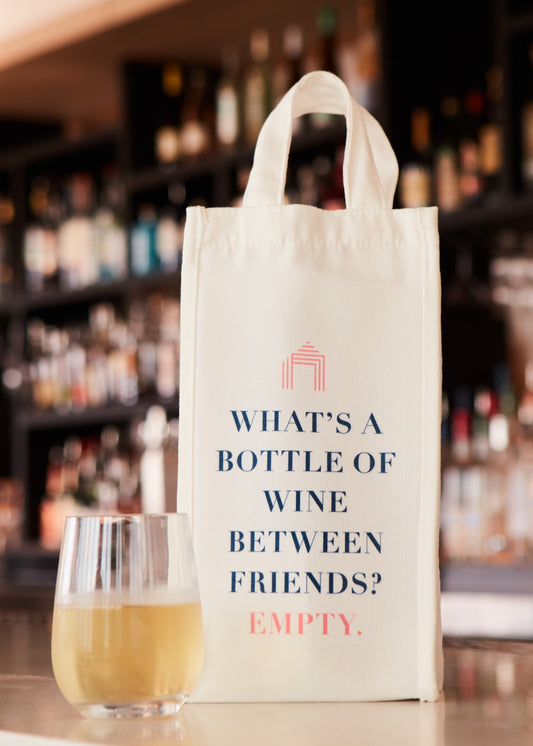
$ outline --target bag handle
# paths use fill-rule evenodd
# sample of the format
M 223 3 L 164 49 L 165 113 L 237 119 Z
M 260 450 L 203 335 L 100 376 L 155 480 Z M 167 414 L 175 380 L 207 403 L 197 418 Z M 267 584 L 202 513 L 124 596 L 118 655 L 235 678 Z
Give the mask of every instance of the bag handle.
M 346 208 L 391 208 L 398 178 L 398 165 L 394 152 L 384 131 L 372 115 L 352 98 L 345 84 L 334 74 L 324 71 L 314 71 L 303 76 L 285 95 L 269 115 L 264 123 L 257 140 L 251 172 L 243 200 L 243 206 L 283 205 L 287 165 L 292 133 L 292 120 L 298 116 L 314 112 L 320 112 L 344 115 L 346 120 L 346 139 L 343 172 Z

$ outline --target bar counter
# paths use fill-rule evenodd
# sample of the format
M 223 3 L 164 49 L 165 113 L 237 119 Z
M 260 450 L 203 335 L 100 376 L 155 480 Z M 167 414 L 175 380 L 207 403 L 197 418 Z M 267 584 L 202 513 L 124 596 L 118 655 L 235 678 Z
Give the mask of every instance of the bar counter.
M 183 746 L 284 746 L 360 744 L 367 746 L 500 746 L 530 746 L 533 742 L 533 642 L 448 639 L 445 643 L 445 684 L 443 697 L 436 703 L 413 702 L 294 704 L 186 704 L 177 716 L 161 719 L 118 721 L 83 719 L 62 697 L 53 677 L 50 659 L 51 616 L 48 612 L 0 610 L 0 746 L 57 746 L 78 743 L 123 746 L 179 744 Z

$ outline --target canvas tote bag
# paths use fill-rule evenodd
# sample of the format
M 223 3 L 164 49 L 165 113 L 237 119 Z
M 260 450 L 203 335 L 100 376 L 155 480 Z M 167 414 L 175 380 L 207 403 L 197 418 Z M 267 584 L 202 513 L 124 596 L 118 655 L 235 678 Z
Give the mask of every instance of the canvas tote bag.
M 188 208 L 183 253 L 178 510 L 190 513 L 205 625 L 205 668 L 192 701 L 334 701 L 406 699 L 436 700 L 440 689 L 441 649 L 437 550 L 438 528 L 441 373 L 437 208 L 392 210 L 398 167 L 391 147 L 379 124 L 351 98 L 340 78 L 320 70 L 302 77 L 271 113 L 260 132 L 242 208 Z M 310 206 L 284 204 L 284 188 L 293 117 L 315 111 L 345 115 L 347 132 L 343 173 L 347 209 L 329 212 Z

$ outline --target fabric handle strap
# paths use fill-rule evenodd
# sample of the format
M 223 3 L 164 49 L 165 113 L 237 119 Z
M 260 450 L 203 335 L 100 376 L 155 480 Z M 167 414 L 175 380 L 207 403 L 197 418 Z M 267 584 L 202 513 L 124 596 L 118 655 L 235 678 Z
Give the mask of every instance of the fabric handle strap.
M 345 115 L 346 123 L 346 139 L 343 169 L 346 208 L 391 208 L 398 178 L 398 164 L 393 150 L 388 139 L 380 125 L 373 116 L 353 99 L 343 81 L 333 74 L 325 71 L 316 71 L 304 75 L 286 94 L 268 116 L 258 137 L 252 168 L 243 200 L 243 206 L 283 205 L 288 158 L 292 134 L 292 120 L 299 116 L 314 112 Z

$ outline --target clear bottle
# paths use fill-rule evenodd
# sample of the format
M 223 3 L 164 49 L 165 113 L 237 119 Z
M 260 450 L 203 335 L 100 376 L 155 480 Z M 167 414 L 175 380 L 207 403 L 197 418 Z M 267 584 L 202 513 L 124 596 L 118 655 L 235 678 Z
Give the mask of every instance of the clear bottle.
M 183 101 L 184 73 L 182 66 L 178 62 L 170 61 L 162 67 L 161 86 L 161 109 L 159 117 L 159 123 L 155 131 L 154 142 L 154 149 L 157 161 L 163 164 L 174 163 L 181 155 L 181 142 L 180 133 L 181 111 Z
M 468 494 L 469 487 L 467 473 L 471 460 L 471 424 L 470 393 L 466 388 L 460 387 L 453 392 L 452 403 L 449 420 L 450 424 L 450 442 L 449 457 L 442 471 L 441 520 L 441 529 L 442 551 L 445 559 L 455 561 L 467 559 L 469 551 L 468 530 L 466 515 L 467 500 L 472 497 Z
M 159 262 L 157 250 L 157 221 L 156 212 L 154 206 L 150 204 L 144 204 L 139 208 L 137 221 L 133 226 L 131 230 L 131 270 L 133 275 L 142 276 L 149 274 L 159 268 Z
M 59 277 L 61 287 L 65 289 L 73 289 L 95 284 L 99 278 L 99 267 L 98 258 L 95 248 L 95 226 L 94 222 L 95 200 L 95 187 L 93 175 L 88 172 L 77 172 L 66 179 L 67 207 L 68 214 L 59 226 L 58 235 Z
M 509 561 L 509 546 L 506 511 L 507 507 L 508 484 L 511 440 L 511 432 L 509 418 L 501 408 L 491 416 L 489 423 L 489 446 L 490 450 L 487 466 L 487 472 L 486 486 L 483 498 L 483 560 L 488 563 L 503 564 Z
M 188 71 L 184 96 L 180 130 L 181 150 L 183 156 L 198 156 L 207 152 L 212 144 L 212 132 L 209 99 L 210 95 L 208 74 L 204 68 L 194 67 Z
M 381 49 L 379 28 L 376 17 L 377 13 L 376 0 L 358 0 L 356 7 L 356 35 L 354 40 L 356 61 L 354 78 L 350 90 L 356 101 L 370 111 L 375 113 L 379 106 L 381 71 Z
M 176 210 L 170 206 L 160 211 L 157 222 L 156 233 L 156 245 L 159 265 L 162 270 L 166 272 L 173 272 L 178 269 L 183 237 L 181 227 L 177 217 Z
M 479 157 L 480 171 L 484 186 L 484 191 L 489 198 L 497 197 L 501 190 L 501 182 L 503 167 L 503 88 L 504 82 L 502 69 L 496 65 L 489 68 L 486 75 L 486 118 L 479 131 Z
M 484 96 L 480 90 L 474 89 L 466 93 L 464 104 L 465 118 L 464 129 L 459 140 L 459 159 L 460 177 L 459 184 L 462 203 L 466 205 L 476 204 L 480 199 L 483 189 L 483 184 L 480 172 L 480 161 L 478 136 L 484 108 Z
M 339 74 L 337 58 L 338 45 L 337 34 L 338 26 L 336 9 L 330 6 L 325 6 L 319 12 L 317 22 L 319 34 L 319 52 L 316 64 L 317 69 Z M 313 127 L 322 128 L 331 124 L 335 115 L 322 112 L 315 112 L 310 115 L 310 120 Z
M 164 446 L 168 430 L 166 412 L 162 407 L 156 405 L 149 408 L 142 429 L 142 437 L 145 449 L 141 459 L 140 467 L 141 483 L 141 499 L 143 513 L 164 513 L 166 508 L 165 491 L 165 479 Z
M 529 65 L 529 92 L 520 110 L 520 122 L 521 152 L 520 165 L 523 189 L 529 192 L 533 190 L 533 95 L 532 91 L 533 71 L 533 42 L 528 44 L 527 53 Z
M 441 121 L 439 143 L 435 152 L 435 196 L 438 207 L 443 211 L 453 211 L 461 206 L 460 178 L 458 150 L 458 125 L 460 108 L 458 99 L 454 96 L 447 96 L 442 99 L 440 107 Z
M 400 174 L 400 200 L 403 207 L 420 207 L 430 205 L 432 200 L 432 155 L 430 131 L 430 115 L 427 107 L 418 106 L 411 112 L 411 154 L 407 162 L 402 168 Z
M 95 241 L 95 249 L 97 256 L 99 275 L 99 281 L 114 281 L 123 279 L 127 276 L 128 266 L 127 232 L 122 218 L 124 198 L 124 190 L 115 166 L 108 166 L 102 171 L 103 186 L 100 192 L 98 205 L 94 215 Z
M 283 47 L 282 56 L 274 67 L 273 82 L 273 104 L 277 105 L 286 92 L 299 80 L 302 75 L 303 69 L 303 31 L 300 25 L 296 24 L 292 24 L 285 27 L 283 33 Z
M 12 200 L 7 197 L 0 195 L 0 301 L 10 296 L 13 279 L 13 270 L 11 260 L 9 233 L 9 227 L 13 220 L 15 212 Z
M 49 217 L 49 204 L 51 187 L 49 178 L 39 176 L 32 179 L 29 195 L 29 205 L 31 218 L 24 232 L 23 245 L 23 252 L 26 288 L 33 292 L 40 292 L 48 287 L 53 288 L 57 281 L 59 265 L 59 251 L 57 225 L 50 222 Z
M 263 29 L 257 29 L 252 32 L 250 40 L 250 48 L 251 64 L 246 74 L 244 84 L 244 129 L 245 141 L 254 146 L 262 126 L 272 107 L 272 88 L 271 71 L 269 61 L 269 37 L 267 31 Z
M 227 47 L 223 49 L 222 60 L 222 74 L 217 87 L 216 98 L 216 137 L 219 148 L 230 148 L 234 146 L 240 141 L 242 132 L 242 105 L 239 75 L 239 53 L 236 47 Z

